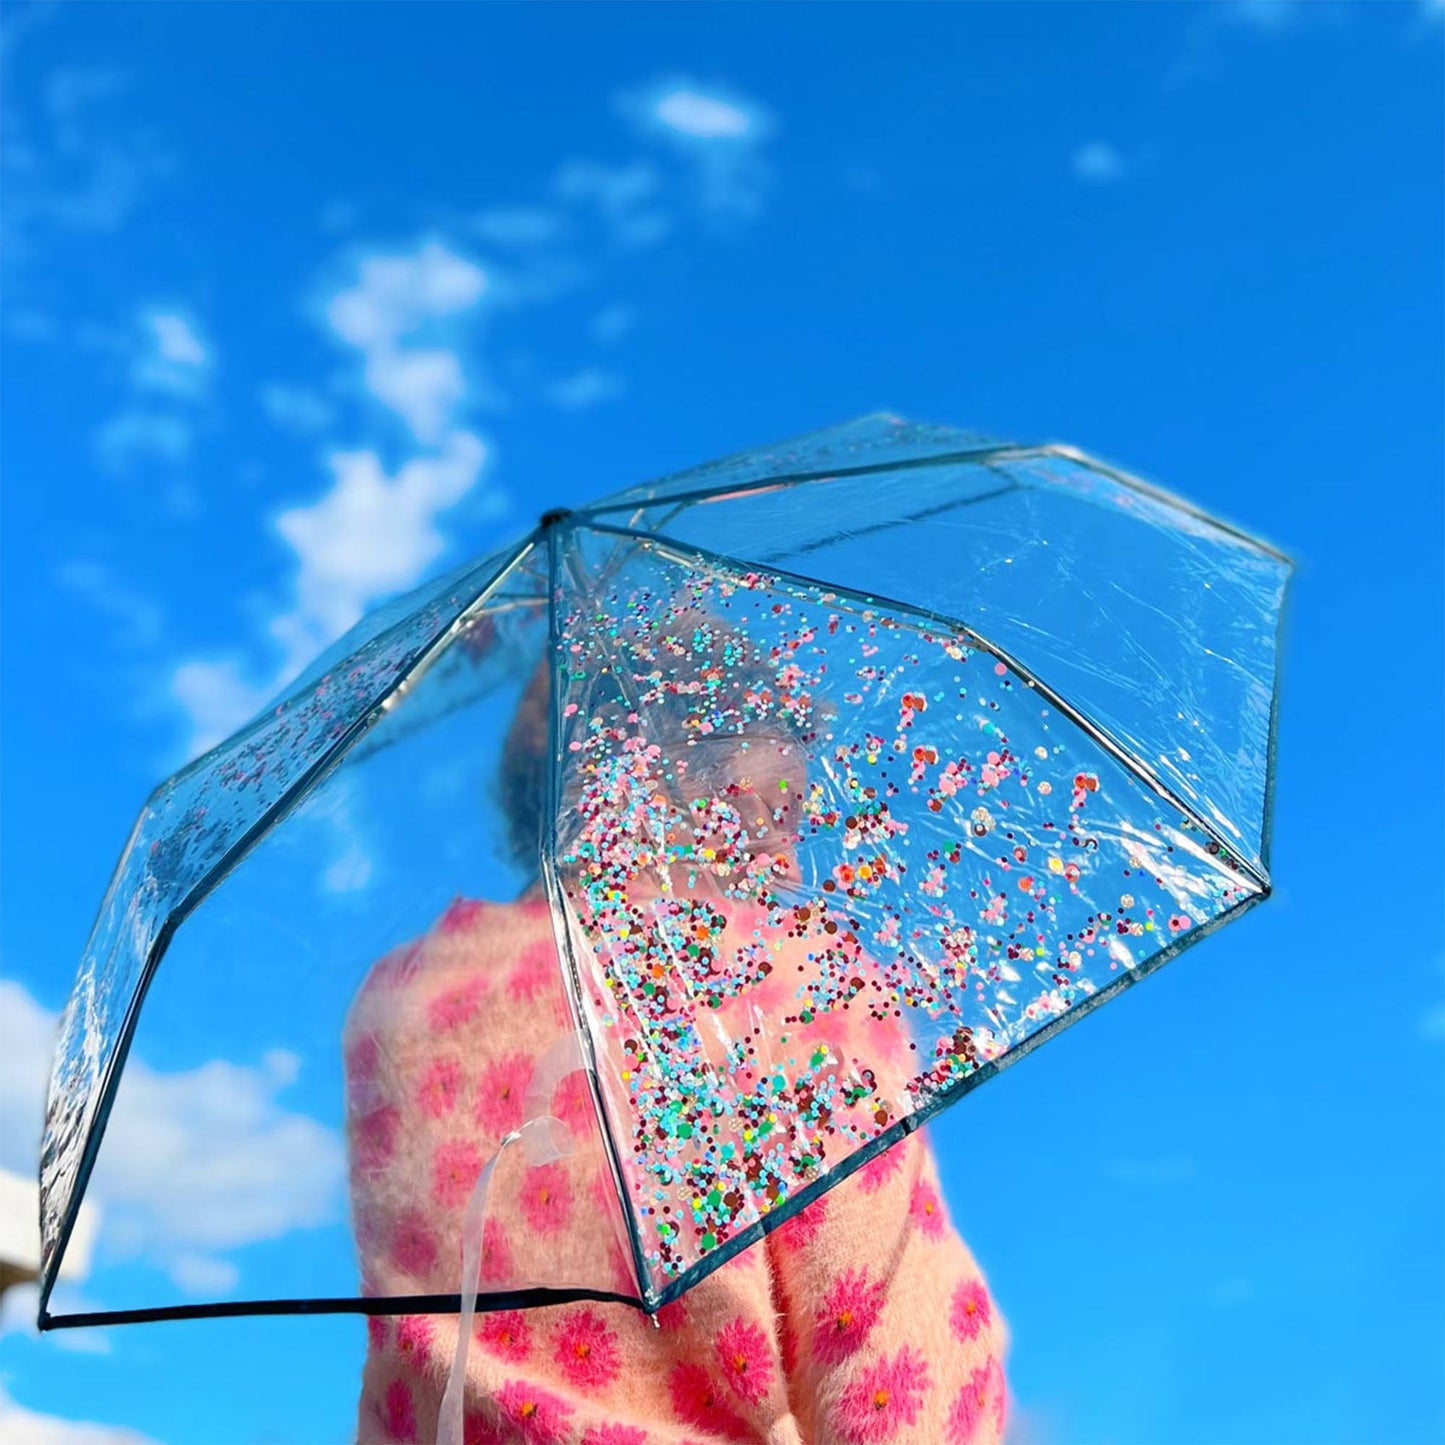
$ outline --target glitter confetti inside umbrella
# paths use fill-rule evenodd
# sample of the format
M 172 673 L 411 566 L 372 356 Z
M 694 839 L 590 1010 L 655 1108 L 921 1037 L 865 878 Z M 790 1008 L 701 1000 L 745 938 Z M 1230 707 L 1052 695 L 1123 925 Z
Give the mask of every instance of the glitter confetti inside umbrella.
M 371 614 L 246 728 L 158 788 L 145 806 L 100 910 L 61 1029 L 42 1153 L 43 1324 L 321 1309 L 392 1313 L 461 1308 L 458 1261 L 471 1220 L 480 1309 L 584 1298 L 630 1300 L 653 1312 L 986 1078 L 1269 893 L 1268 832 L 1278 619 L 1290 563 L 1271 547 L 1068 447 L 1012 445 L 881 415 L 735 457 L 544 518 L 523 540 Z M 50 1314 L 49 1298 L 84 1191 L 104 1198 L 102 1312 Z M 417 1121 L 400 1126 L 381 1079 L 405 1080 Z M 497 1152 L 503 1141 L 560 1118 L 541 1146 Z

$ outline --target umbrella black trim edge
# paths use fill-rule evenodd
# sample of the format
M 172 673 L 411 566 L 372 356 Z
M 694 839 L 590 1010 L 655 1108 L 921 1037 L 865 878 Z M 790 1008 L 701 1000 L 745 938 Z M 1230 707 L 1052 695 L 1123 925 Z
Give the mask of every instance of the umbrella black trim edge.
M 38 1322 L 40 1331 L 109 1325 L 252 1316 L 319 1315 L 355 1314 L 374 1316 L 417 1314 L 459 1314 L 464 1303 L 460 1294 L 425 1294 L 406 1296 L 370 1297 L 332 1297 L 233 1301 L 56 1315 L 43 1311 Z M 581 1302 L 616 1303 L 643 1310 L 643 1300 L 615 1292 L 585 1288 L 539 1287 L 477 1295 L 476 1306 L 479 1314 Z

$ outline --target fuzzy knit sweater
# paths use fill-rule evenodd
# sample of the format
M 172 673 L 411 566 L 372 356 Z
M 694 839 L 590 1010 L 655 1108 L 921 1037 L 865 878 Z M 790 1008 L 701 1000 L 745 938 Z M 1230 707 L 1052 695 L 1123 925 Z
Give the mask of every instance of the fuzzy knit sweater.
M 466 1445 L 706 1445 L 730 1441 L 774 1445 L 994 1445 L 1003 1434 L 1005 1329 L 976 1265 L 948 1218 L 927 1138 L 920 1133 L 895 1146 L 661 1310 L 655 1322 L 628 1305 L 590 1302 L 478 1313 L 467 1355 L 464 1403 Z M 506 1133 L 520 1125 L 534 1066 L 569 1024 L 547 904 L 456 901 L 423 939 L 394 951 L 375 966 L 352 1008 L 344 1036 L 353 1214 L 364 1291 L 371 1295 L 455 1294 L 460 1286 L 461 1222 L 474 1182 Z M 534 1167 L 519 1147 L 503 1151 L 491 1182 L 481 1252 L 484 1291 L 543 1285 L 637 1292 L 622 1220 L 585 1076 L 578 1071 L 558 1084 L 550 1108 L 572 1134 L 572 1151 L 562 1160 Z M 356 1433 L 361 1442 L 432 1441 L 457 1341 L 457 1315 L 372 1316 Z

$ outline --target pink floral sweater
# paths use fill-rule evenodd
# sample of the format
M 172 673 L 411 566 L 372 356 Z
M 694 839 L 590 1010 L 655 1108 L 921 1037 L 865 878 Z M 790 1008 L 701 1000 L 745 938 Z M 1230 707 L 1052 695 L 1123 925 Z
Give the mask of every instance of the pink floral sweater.
M 917 1134 L 889 1150 L 661 1311 L 656 1324 L 627 1304 L 585 1302 L 477 1314 L 467 1359 L 464 1401 L 466 1445 L 709 1445 L 713 1442 L 994 1445 L 1002 1436 L 1006 1392 L 1001 1363 L 1006 1333 L 975 1262 L 949 1222 L 927 1140 Z M 460 1285 L 461 1219 L 478 1175 L 504 1135 L 519 1125 L 534 1064 L 569 1025 L 546 904 L 456 902 L 427 936 L 377 963 L 352 1009 L 345 1042 L 354 1223 L 365 1291 L 372 1295 L 456 1294 Z M 636 1292 L 620 1215 L 584 1075 L 575 1072 L 558 1084 L 550 1107 L 574 1137 L 574 1150 L 561 1161 L 531 1167 L 519 1147 L 504 1152 L 492 1180 L 481 1256 L 484 1291 L 545 1284 Z M 435 1441 L 439 1410 L 457 1342 L 457 1315 L 372 1316 L 357 1430 L 359 1441 Z

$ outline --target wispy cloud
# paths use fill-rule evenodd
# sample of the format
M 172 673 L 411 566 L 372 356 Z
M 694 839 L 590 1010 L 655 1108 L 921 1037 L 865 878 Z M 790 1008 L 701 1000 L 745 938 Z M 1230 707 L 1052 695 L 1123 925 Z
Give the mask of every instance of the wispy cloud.
M 128 649 L 142 649 L 154 646 L 160 640 L 165 615 L 156 603 L 119 578 L 111 567 L 99 561 L 77 558 L 61 565 L 54 574 L 59 584 L 85 600 L 98 612 L 110 618 L 117 629 L 117 640 Z
M 632 309 L 624 305 L 615 304 L 605 308 L 594 317 L 591 326 L 591 332 L 594 339 L 605 345 L 615 342 L 632 329 L 635 319 Z
M 226 1252 L 338 1218 L 345 1175 L 345 1150 L 339 1135 L 311 1118 L 287 1110 L 279 1098 L 297 1077 L 300 1062 L 290 1053 L 275 1049 L 253 1066 L 216 1059 L 191 1070 L 159 1071 L 134 1054 L 129 1060 L 98 1160 L 90 1195 L 100 1203 L 99 1259 L 139 1259 L 166 1270 L 181 1289 L 207 1293 L 231 1287 L 238 1276 Z M 0 1164 L 18 1170 L 33 1170 L 56 1022 L 17 981 L 0 979 L 0 1016 L 5 1017 L 5 1047 L 0 1059 Z
M 64 1418 L 32 1411 L 15 1402 L 0 1383 L 0 1435 L 11 1445 L 156 1445 L 149 1437 L 121 1427 Z
M 639 249 L 660 244 L 673 230 L 673 220 L 662 204 L 662 180 L 656 168 L 646 160 L 617 165 L 575 158 L 562 166 L 554 180 L 554 192 L 561 201 L 593 211 L 601 221 L 611 240 L 622 249 Z
M 114 415 L 101 426 L 95 437 L 95 455 L 103 467 L 113 472 L 128 472 L 148 462 L 176 465 L 188 459 L 192 450 L 193 430 L 189 420 L 174 414 L 143 407 L 130 407 Z
M 97 459 L 109 470 L 125 473 L 153 463 L 176 468 L 191 456 L 196 426 L 206 413 L 216 361 L 215 351 L 194 315 L 185 308 L 173 305 L 150 305 L 140 308 L 128 330 L 118 336 L 102 330 L 92 330 L 89 344 L 121 355 L 131 398 L 98 429 L 94 441 Z
M 128 88 L 127 76 L 111 68 L 66 65 L 54 69 L 41 78 L 38 103 L 21 110 L 7 102 L 0 114 L 0 177 L 6 200 L 0 217 L 0 249 L 11 272 L 40 261 L 54 236 L 76 232 L 110 233 L 125 225 L 159 180 L 172 169 L 172 161 L 150 137 L 118 119 L 114 103 Z M 7 96 L 15 94 L 14 57 L 25 27 L 7 18 L 0 60 L 8 73 L 5 78 Z
M 556 244 L 565 236 L 567 228 L 565 217 L 554 208 L 535 205 L 492 206 L 476 214 L 470 222 L 470 231 L 481 240 L 500 247 L 523 250 Z
M 1269 35 L 1279 35 L 1294 26 L 1301 17 L 1304 7 L 1300 0 L 1218 0 L 1218 17 L 1226 23 L 1236 25 Z
M 327 399 L 313 388 L 285 383 L 271 383 L 260 389 L 259 398 L 263 410 L 272 421 L 290 431 L 303 434 L 312 434 L 325 431 L 335 421 L 335 409 Z
M 1105 141 L 1094 141 L 1077 148 L 1072 159 L 1072 170 L 1075 177 L 1082 181 L 1095 184 L 1106 184 L 1121 181 L 1127 176 L 1128 168 L 1123 158 L 1115 147 Z
M 204 337 L 195 318 L 183 310 L 149 307 L 140 316 L 142 339 L 135 352 L 133 381 L 137 388 L 192 398 L 202 393 L 209 382 L 214 355 L 212 346 Z
M 546 389 L 546 396 L 553 404 L 565 410 L 582 410 L 614 398 L 621 394 L 625 387 L 621 377 L 600 368 L 587 367 L 549 385 Z

